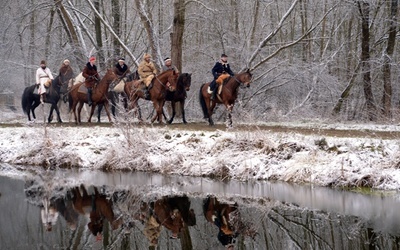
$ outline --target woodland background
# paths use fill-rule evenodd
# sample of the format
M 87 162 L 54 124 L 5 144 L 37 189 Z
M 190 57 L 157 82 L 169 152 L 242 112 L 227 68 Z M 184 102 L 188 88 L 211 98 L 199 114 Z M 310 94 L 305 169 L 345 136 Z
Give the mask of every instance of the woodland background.
M 201 117 L 197 94 L 201 84 L 212 80 L 211 69 L 222 53 L 229 54 L 229 61 L 234 72 L 250 68 L 255 78 L 250 89 L 241 89 L 239 99 L 235 108 L 235 122 L 262 121 L 276 121 L 290 119 L 333 119 L 341 121 L 353 120 L 399 122 L 399 86 L 398 19 L 399 11 L 398 0 L 255 0 L 251 1 L 233 0 L 62 0 L 2 0 L 2 13 L 0 17 L 0 59 L 3 63 L 0 72 L 0 95 L 8 100 L 0 103 L 21 110 L 19 103 L 24 87 L 34 84 L 34 76 L 41 60 L 45 60 L 55 76 L 63 60 L 69 59 L 76 75 L 80 72 L 91 55 L 97 55 L 100 73 L 114 65 L 118 57 L 123 56 L 131 70 L 135 70 L 145 52 L 151 53 L 155 62 L 160 68 L 165 57 L 169 56 L 182 72 L 192 73 L 192 87 L 188 94 L 186 109 L 188 121 Z

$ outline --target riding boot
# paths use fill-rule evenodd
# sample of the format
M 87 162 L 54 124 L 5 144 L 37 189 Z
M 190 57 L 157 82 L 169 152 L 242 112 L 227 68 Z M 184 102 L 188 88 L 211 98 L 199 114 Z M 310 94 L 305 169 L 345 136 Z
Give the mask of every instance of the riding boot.
M 150 95 L 148 87 L 146 86 L 144 89 L 144 97 L 146 100 L 150 100 Z
M 212 93 L 211 98 L 211 100 L 215 100 L 217 92 L 217 88 L 215 88 Z
M 92 95 L 92 89 L 90 88 L 88 88 L 87 96 L 88 100 L 88 105 L 91 106 L 92 104 L 92 97 L 91 99 Z

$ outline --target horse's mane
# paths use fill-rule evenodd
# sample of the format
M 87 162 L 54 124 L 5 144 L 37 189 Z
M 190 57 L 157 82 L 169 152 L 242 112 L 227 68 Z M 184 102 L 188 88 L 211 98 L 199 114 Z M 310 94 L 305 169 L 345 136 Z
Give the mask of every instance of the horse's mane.
M 172 70 L 166 70 L 168 71 L 164 71 L 157 75 L 157 77 L 160 77 L 165 75 L 166 74 L 170 74 L 170 73 L 174 71 Z

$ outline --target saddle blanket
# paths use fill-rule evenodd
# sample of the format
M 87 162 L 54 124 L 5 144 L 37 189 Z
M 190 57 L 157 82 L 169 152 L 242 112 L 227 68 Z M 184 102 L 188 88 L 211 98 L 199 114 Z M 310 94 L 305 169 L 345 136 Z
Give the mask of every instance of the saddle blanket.
M 79 87 L 78 92 L 80 93 L 87 94 L 87 87 L 83 84 Z

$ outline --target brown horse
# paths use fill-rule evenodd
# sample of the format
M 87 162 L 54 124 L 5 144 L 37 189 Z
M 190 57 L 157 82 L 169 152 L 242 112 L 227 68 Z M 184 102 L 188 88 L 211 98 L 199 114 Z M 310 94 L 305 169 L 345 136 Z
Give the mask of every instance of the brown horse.
M 163 226 L 172 232 L 171 238 L 177 239 L 181 231 L 186 225 L 193 226 L 197 223 L 193 209 L 190 209 L 190 202 L 188 196 L 175 196 L 173 197 L 163 197 L 153 202 L 147 203 L 143 202 L 140 207 L 140 213 L 135 217 L 145 224 L 145 231 L 144 233 L 149 240 L 151 244 L 156 245 L 161 231 L 161 226 Z
M 114 81 L 118 79 L 118 77 L 112 69 L 108 69 L 104 77 L 100 81 L 94 89 L 93 87 L 92 100 L 92 106 L 90 114 L 88 121 L 90 124 L 96 105 L 99 104 L 104 104 L 105 109 L 110 123 L 111 122 L 111 118 L 108 106 L 108 100 L 107 96 L 109 85 Z M 83 105 L 88 102 L 87 93 L 80 92 L 80 87 L 85 83 L 78 83 L 80 84 L 73 85 L 69 93 L 69 104 L 70 110 L 73 110 L 76 124 L 80 124 L 81 122 L 80 115 Z M 79 102 L 78 111 L 78 118 L 76 112 L 76 107 Z
M 167 91 L 167 90 L 172 91 L 176 90 L 178 74 L 177 74 L 172 70 L 168 70 L 158 75 L 153 79 L 151 84 L 152 86 L 149 91 L 150 94 L 150 98 L 153 103 L 156 113 L 151 120 L 152 124 L 156 119 L 162 124 L 163 108 Z M 142 82 L 138 81 L 131 81 L 126 83 L 124 89 L 127 96 L 130 101 L 130 108 L 134 109 L 135 113 L 138 112 L 138 117 L 140 121 L 142 121 L 140 107 L 138 106 L 138 102 L 139 98 L 144 98 L 144 93 L 140 90 Z
M 90 220 L 88 224 L 88 228 L 95 236 L 103 231 L 103 224 L 104 218 L 109 221 L 113 230 L 117 229 L 122 223 L 122 220 L 115 217 L 112 207 L 111 201 L 107 200 L 106 195 L 100 195 L 96 187 L 94 187 L 94 194 L 89 195 L 87 192 L 85 187 L 81 184 L 81 188 L 76 187 L 71 191 L 73 196 L 72 200 L 74 210 L 82 215 L 89 214 Z
M 228 78 L 226 82 L 222 86 L 221 93 L 218 94 L 215 100 L 211 100 L 211 95 L 208 91 L 210 83 L 206 83 L 201 86 L 199 95 L 200 99 L 200 103 L 204 114 L 204 119 L 208 119 L 210 126 L 214 125 L 214 121 L 212 119 L 212 115 L 216 104 L 224 104 L 228 112 L 227 122 L 227 126 L 230 127 L 232 126 L 232 118 L 231 114 L 236 100 L 238 95 L 238 89 L 240 86 L 245 87 L 250 87 L 250 83 L 252 79 L 252 75 L 249 70 L 242 73 L 236 74 L 232 77 Z
M 206 220 L 216 225 L 219 229 L 218 235 L 218 239 L 221 243 L 223 245 L 227 247 L 231 247 L 234 242 L 237 235 L 238 230 L 237 226 L 239 223 L 239 215 L 238 207 L 237 203 L 233 204 L 221 203 L 217 200 L 217 198 L 212 196 L 208 196 L 205 200 L 203 204 L 203 212 Z

